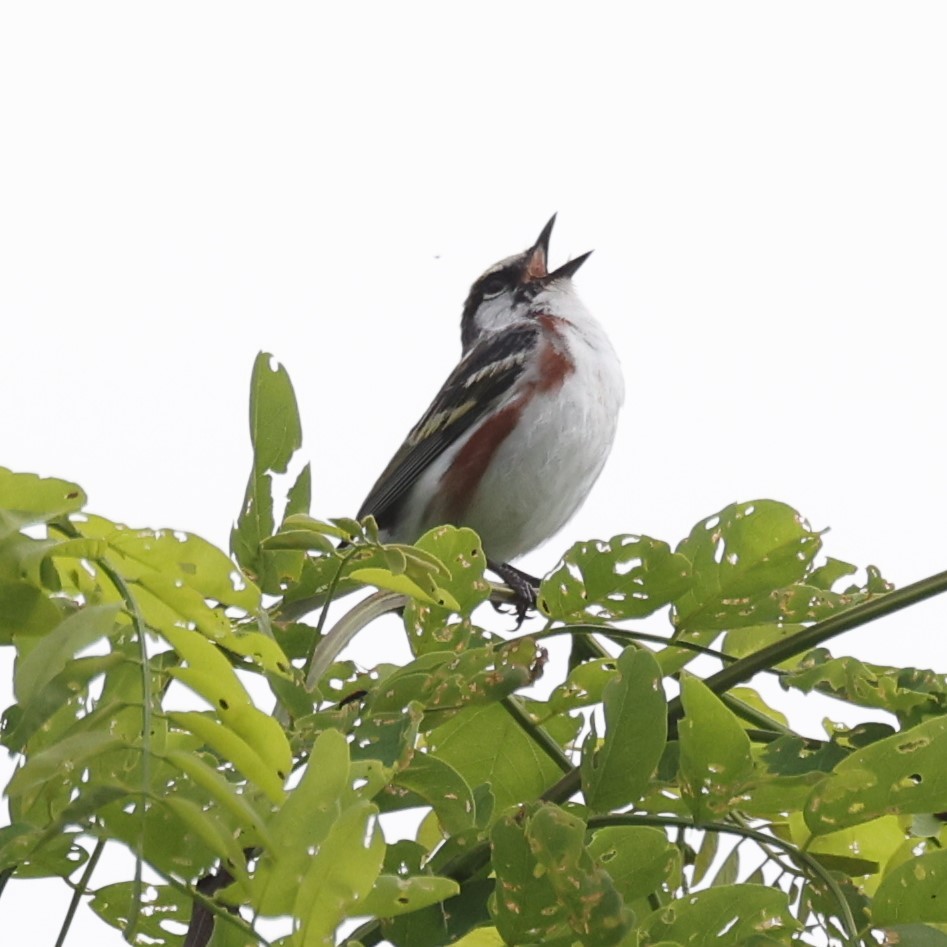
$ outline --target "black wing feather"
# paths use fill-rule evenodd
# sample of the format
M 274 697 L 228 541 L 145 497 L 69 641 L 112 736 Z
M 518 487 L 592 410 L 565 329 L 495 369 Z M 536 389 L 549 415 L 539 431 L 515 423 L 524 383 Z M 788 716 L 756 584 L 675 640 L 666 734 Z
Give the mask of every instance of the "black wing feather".
M 380 527 L 385 528 L 396 515 L 401 503 L 428 465 L 463 434 L 492 410 L 523 372 L 527 361 L 538 341 L 541 330 L 536 324 L 523 323 L 485 337 L 472 348 L 451 374 L 434 400 L 385 469 L 361 506 L 358 517 L 374 515 Z

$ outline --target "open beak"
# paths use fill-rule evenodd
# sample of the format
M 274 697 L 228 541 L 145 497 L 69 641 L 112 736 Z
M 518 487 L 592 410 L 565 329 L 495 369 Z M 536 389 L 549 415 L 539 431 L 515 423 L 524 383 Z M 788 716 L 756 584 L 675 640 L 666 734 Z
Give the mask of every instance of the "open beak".
M 564 264 L 555 271 L 547 275 L 544 279 L 545 282 L 552 282 L 559 279 L 567 278 L 571 278 L 587 259 L 591 255 L 593 251 L 589 251 L 581 255 Z
M 547 266 L 549 242 L 556 219 L 555 213 L 545 226 L 528 254 L 522 277 L 523 283 L 538 281 L 546 283 L 565 278 L 571 278 L 590 255 L 592 250 L 568 262 L 550 274 Z
M 548 276 L 547 264 L 549 243 L 552 231 L 556 218 L 556 214 L 553 215 L 545 226 L 528 254 L 521 281 L 525 283 L 541 280 Z

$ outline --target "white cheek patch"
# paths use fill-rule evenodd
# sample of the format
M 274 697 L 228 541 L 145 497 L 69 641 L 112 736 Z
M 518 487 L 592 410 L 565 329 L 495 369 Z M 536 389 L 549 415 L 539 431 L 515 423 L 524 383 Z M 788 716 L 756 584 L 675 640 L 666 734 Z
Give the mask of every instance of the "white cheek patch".
M 491 332 L 525 320 L 527 318 L 528 304 L 524 302 L 517 302 L 513 300 L 512 293 L 503 293 L 493 299 L 485 300 L 478 309 L 475 316 L 475 324 L 480 332 Z

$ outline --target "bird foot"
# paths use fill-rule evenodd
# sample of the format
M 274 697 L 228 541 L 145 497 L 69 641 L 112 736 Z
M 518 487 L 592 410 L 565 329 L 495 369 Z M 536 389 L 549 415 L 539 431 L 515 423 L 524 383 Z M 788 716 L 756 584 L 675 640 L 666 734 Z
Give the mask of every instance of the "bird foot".
M 516 630 L 521 626 L 528 612 L 536 608 L 538 590 L 540 583 L 539 579 L 507 563 L 496 563 L 488 560 L 488 567 L 503 580 L 514 592 L 515 598 L 513 605 L 515 614 L 517 619 Z M 498 611 L 503 611 L 502 606 L 495 605 Z

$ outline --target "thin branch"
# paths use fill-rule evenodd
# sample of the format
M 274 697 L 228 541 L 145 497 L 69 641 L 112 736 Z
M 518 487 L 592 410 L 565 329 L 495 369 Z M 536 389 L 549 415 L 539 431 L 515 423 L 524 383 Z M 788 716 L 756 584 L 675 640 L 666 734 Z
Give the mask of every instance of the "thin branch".
M 96 559 L 96 563 L 117 589 L 130 613 L 138 641 L 142 667 L 142 741 L 141 774 L 142 788 L 140 801 L 141 813 L 139 841 L 135 854 L 135 868 L 133 880 L 131 903 L 125 934 L 129 942 L 133 942 L 140 913 L 142 888 L 144 839 L 146 828 L 147 806 L 146 801 L 151 783 L 151 754 L 152 710 L 151 675 L 150 660 L 147 647 L 146 626 L 136 600 L 123 579 L 111 565 L 103 559 Z
M 76 886 L 57 939 L 54 947 L 62 947 L 67 936 L 80 902 L 87 889 L 93 873 L 106 844 L 106 839 L 100 838 L 96 843 L 86 865 L 82 875 Z
M 616 628 L 609 625 L 597 625 L 587 624 L 573 625 L 558 625 L 527 636 L 536 640 L 569 634 L 589 635 L 600 634 L 611 639 L 627 640 L 633 643 L 642 642 L 658 644 L 666 648 L 676 648 L 715 658 L 725 664 L 735 664 L 739 659 L 718 650 L 683 640 L 673 640 L 661 635 L 633 630 Z M 763 668 L 776 676 L 782 676 L 783 672 L 767 668 Z M 607 658 L 616 657 L 603 651 L 602 657 Z
M 803 653 L 832 638 L 947 591 L 947 570 L 853 607 L 840 614 L 832 616 L 747 656 L 711 675 L 703 681 L 711 691 L 719 695 L 752 678 L 756 673 Z M 559 803 L 569 799 L 580 787 L 579 769 L 575 768 L 541 796 L 545 800 Z M 669 732 L 673 732 L 684 713 L 681 700 L 678 695 L 668 703 Z
M 573 767 L 573 763 L 563 751 L 559 745 L 546 731 L 542 726 L 533 721 L 514 696 L 509 696 L 502 699 L 501 704 L 523 731 L 555 764 L 564 773 L 569 772 Z

